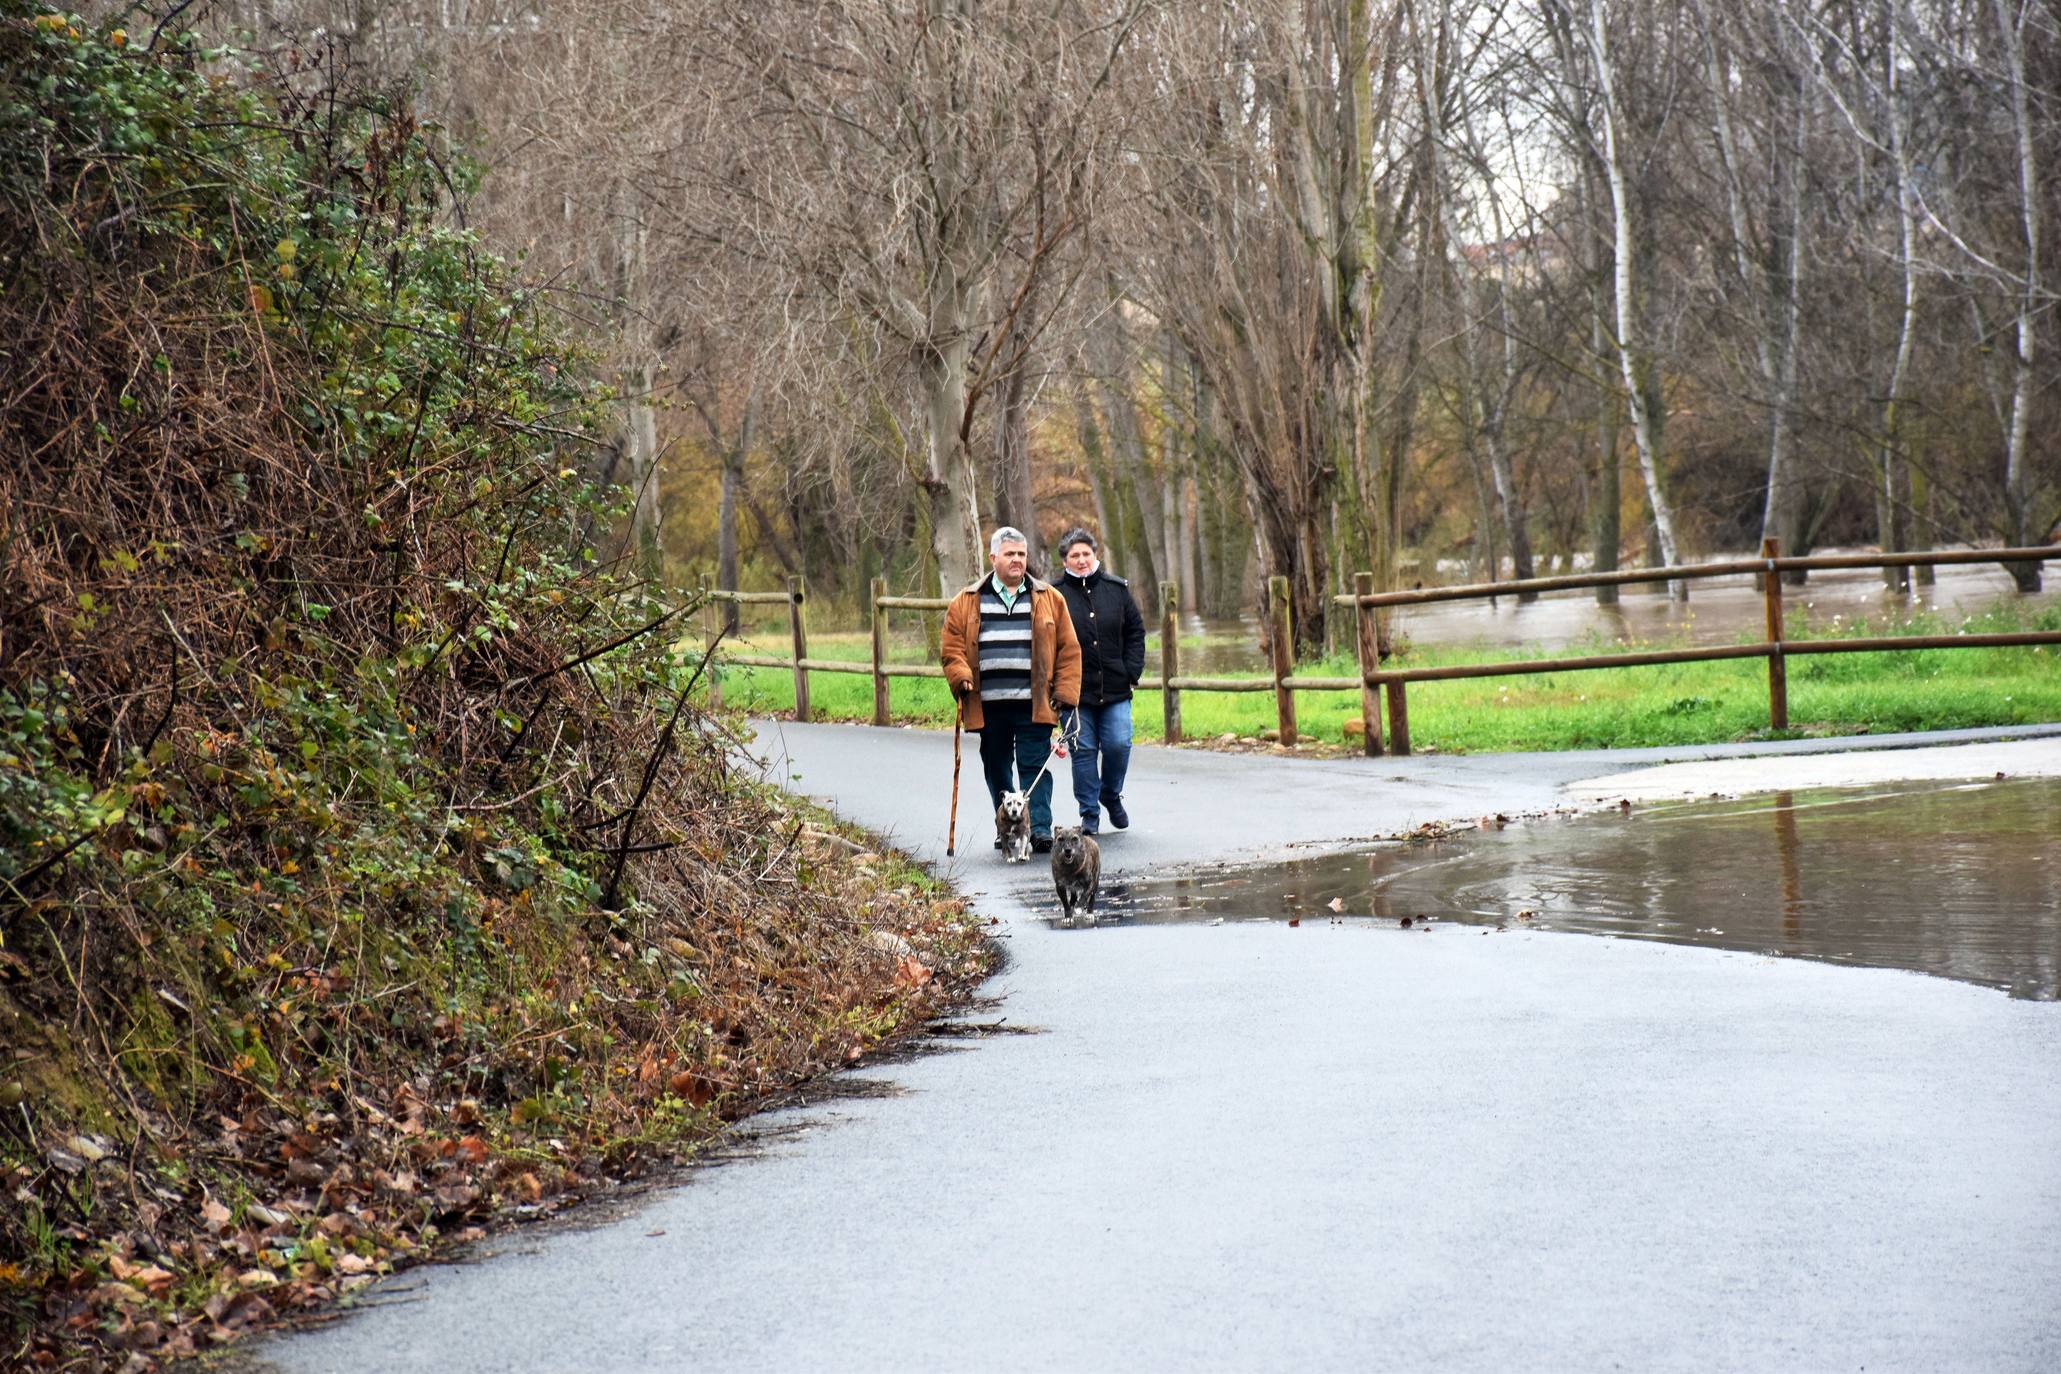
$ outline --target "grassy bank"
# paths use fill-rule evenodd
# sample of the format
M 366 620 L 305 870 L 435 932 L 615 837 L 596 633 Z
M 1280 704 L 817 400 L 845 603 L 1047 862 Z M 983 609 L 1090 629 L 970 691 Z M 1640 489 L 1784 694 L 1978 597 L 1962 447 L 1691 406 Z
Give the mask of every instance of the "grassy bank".
M 468 174 L 396 101 L 253 65 L 170 32 L 146 54 L 121 30 L 0 0 L 0 624 L 0 1368 L 146 1369 L 343 1298 L 384 1271 L 515 1215 L 535 1215 L 694 1150 L 727 1122 L 921 1024 L 984 975 L 988 952 L 963 907 L 919 872 L 735 768 L 738 719 L 694 705 L 698 660 L 673 653 L 666 629 L 692 608 L 617 564 L 622 493 L 598 484 L 611 416 L 579 347 L 449 214 Z
M 2061 721 L 2061 650 L 2032 648 L 1847 653 L 1791 658 L 1787 664 L 1790 729 L 1779 734 L 1768 729 L 1766 667 L 1762 660 L 1740 660 L 1412 684 L 1408 693 L 1413 746 L 1420 752 L 1541 751 L 1936 729 Z M 1848 638 L 2061 629 L 2061 607 L 2028 613 L 2007 605 L 1967 618 L 1921 614 L 1889 621 L 1843 622 L 1834 634 Z M 1195 741 L 1230 734 L 1255 740 L 1276 724 L 1272 694 L 1182 693 L 1184 736 Z M 792 674 L 780 669 L 731 667 L 723 670 L 725 702 L 748 711 L 779 713 L 793 710 Z M 812 710 L 819 720 L 871 720 L 872 686 L 867 676 L 816 672 L 811 679 Z M 1360 714 L 1357 693 L 1297 693 L 1298 728 L 1307 739 L 1342 744 L 1344 723 Z M 897 678 L 889 686 L 896 721 L 950 727 L 952 707 L 941 681 Z M 1391 666 L 1425 667 L 1618 652 L 1620 645 L 1600 643 L 1528 654 L 1510 650 L 1418 650 L 1393 660 Z M 818 635 L 811 637 L 811 657 L 867 661 L 868 641 L 861 635 Z M 1135 698 L 1134 725 L 1140 740 L 1163 739 L 1161 693 L 1143 689 Z M 1310 676 L 1353 676 L 1355 665 L 1343 657 L 1299 669 Z M 759 651 L 782 652 L 770 638 Z

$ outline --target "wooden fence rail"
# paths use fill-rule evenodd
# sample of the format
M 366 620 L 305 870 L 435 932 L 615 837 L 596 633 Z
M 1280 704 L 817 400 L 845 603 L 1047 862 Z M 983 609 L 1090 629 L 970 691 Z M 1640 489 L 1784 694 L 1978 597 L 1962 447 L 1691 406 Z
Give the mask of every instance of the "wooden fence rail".
M 2061 632 L 2040 631 L 1826 640 L 1788 640 L 1783 629 L 1782 572 L 2061 560 L 2061 546 L 1936 552 L 1782 557 L 1774 540 L 1767 540 L 1761 558 L 1376 593 L 1372 573 L 1355 573 L 1352 592 L 1333 599 L 1354 611 L 1359 677 L 1308 677 L 1294 674 L 1288 580 L 1271 577 L 1263 615 L 1269 670 L 1264 678 L 1187 676 L 1179 669 L 1177 584 L 1160 583 L 1161 673 L 1153 684 L 1162 692 L 1165 739 L 1172 744 L 1182 739 L 1181 695 L 1186 692 L 1274 693 L 1279 740 L 1292 746 L 1296 739 L 1295 692 L 1359 692 L 1366 755 L 1411 753 L 1406 687 L 1410 683 L 1750 658 L 1767 659 L 1771 728 L 1787 728 L 1786 658 L 1797 655 L 1946 648 L 1979 648 L 2061 644 Z M 1634 583 L 1686 581 L 1746 574 L 1759 576 L 1765 605 L 1766 640 L 1748 644 L 1391 670 L 1379 663 L 1377 612 L 1392 607 Z M 712 611 L 716 603 L 788 606 L 793 655 L 722 653 L 721 663 L 790 669 L 794 677 L 797 720 L 811 719 L 808 676 L 812 672 L 864 674 L 873 678 L 873 725 L 889 725 L 889 680 L 895 677 L 944 678 L 940 665 L 887 663 L 888 610 L 943 611 L 950 599 L 888 595 L 884 578 L 874 578 L 870 590 L 871 662 L 809 658 L 803 580 L 792 576 L 785 592 L 732 592 L 701 586 L 711 613 L 706 632 L 710 645 L 719 637 Z M 711 693 L 720 701 L 720 681 L 712 678 Z

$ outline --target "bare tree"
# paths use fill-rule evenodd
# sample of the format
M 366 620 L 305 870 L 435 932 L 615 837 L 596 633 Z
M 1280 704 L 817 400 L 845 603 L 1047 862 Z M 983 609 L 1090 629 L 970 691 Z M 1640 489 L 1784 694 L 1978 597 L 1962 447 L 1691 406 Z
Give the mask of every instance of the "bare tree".
M 1604 167 L 1612 210 L 1615 319 L 1615 346 L 1625 385 L 1625 398 L 1662 562 L 1674 565 L 1680 556 L 1673 509 L 1665 487 L 1664 412 L 1660 397 L 1659 361 L 1649 340 L 1640 295 L 1651 289 L 1650 280 L 1641 280 L 1640 263 L 1650 264 L 1653 254 L 1639 252 L 1641 232 L 1651 233 L 1651 225 L 1634 226 L 1639 209 L 1631 185 L 1630 120 L 1620 96 L 1620 81 L 1612 53 L 1604 0 L 1589 0 L 1587 28 L 1583 32 L 1599 90 Z M 1671 596 L 1686 599 L 1686 582 L 1670 583 Z
M 2051 28 L 2055 14 L 2034 0 L 1992 0 L 2010 111 L 2010 125 L 2016 159 L 2017 218 L 2024 242 L 2014 314 L 2015 355 L 2012 360 L 2011 408 L 2006 426 L 2003 496 L 2008 522 L 2007 537 L 2014 546 L 2026 547 L 2042 539 L 2052 518 L 2036 524 L 2032 473 L 2028 449 L 2038 351 L 2038 319 L 2052 303 L 2045 292 L 2041 254 L 2046 188 L 2042 183 L 2038 141 L 2032 107 L 2033 92 L 2027 80 L 2026 27 L 2041 20 Z M 2022 591 L 2037 591 L 2042 583 L 2039 563 L 2018 561 L 2005 564 Z
M 704 151 L 692 161 L 677 210 L 692 231 L 776 264 L 791 286 L 791 311 L 880 336 L 882 361 L 910 379 L 925 437 L 919 484 L 940 576 L 969 578 L 980 564 L 983 486 L 972 441 L 977 408 L 989 391 L 1023 373 L 1039 293 L 1061 245 L 1081 228 L 1090 206 L 1101 136 L 1092 116 L 1142 4 L 1061 0 L 1027 5 L 994 0 L 779 0 L 704 18 L 704 60 L 722 73 L 723 97 L 709 121 Z

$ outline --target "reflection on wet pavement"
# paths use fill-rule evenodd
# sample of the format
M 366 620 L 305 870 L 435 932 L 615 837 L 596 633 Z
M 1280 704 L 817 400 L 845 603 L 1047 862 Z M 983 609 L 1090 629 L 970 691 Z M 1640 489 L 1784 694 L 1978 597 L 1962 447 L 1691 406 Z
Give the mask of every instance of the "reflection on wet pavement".
M 1925 783 L 1773 794 L 1732 800 L 1660 804 L 1464 831 L 1446 838 L 1260 868 L 1199 870 L 1189 875 L 1105 882 L 1101 910 L 1127 923 L 1261 920 L 1454 922 L 1623 936 L 1924 972 L 2008 990 L 2014 997 L 2054 1000 L 2061 991 L 2061 779 L 2029 779 L 1974 783 Z

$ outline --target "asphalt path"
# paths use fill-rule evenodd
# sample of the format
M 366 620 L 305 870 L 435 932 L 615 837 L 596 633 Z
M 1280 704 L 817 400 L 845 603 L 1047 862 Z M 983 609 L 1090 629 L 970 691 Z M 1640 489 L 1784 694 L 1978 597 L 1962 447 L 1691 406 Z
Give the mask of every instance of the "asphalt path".
M 978 1021 L 1016 1029 L 852 1075 L 823 1103 L 775 1116 L 777 1131 L 744 1161 L 706 1170 L 593 1228 L 508 1233 L 469 1264 L 419 1269 L 373 1291 L 378 1309 L 256 1352 L 290 1371 L 999 1370 L 1188 1369 L 2054 1371 L 2061 1360 L 2061 1007 L 1916 974 L 1554 933 L 1317 922 L 1056 929 L 1033 869 L 1001 866 L 969 738 L 957 859 L 943 857 L 951 737 L 925 731 L 762 724 L 769 772 L 941 867 L 992 917 L 1011 957 Z M 2061 737 L 2038 729 L 1816 744 L 1540 755 L 1321 761 L 1140 748 L 1127 794 L 1134 830 L 1104 838 L 1107 869 L 1158 872 L 1403 831 L 1422 823 L 1664 794 L 1822 784 L 1875 770 L 1921 777 L 2061 772 Z

